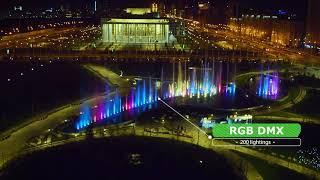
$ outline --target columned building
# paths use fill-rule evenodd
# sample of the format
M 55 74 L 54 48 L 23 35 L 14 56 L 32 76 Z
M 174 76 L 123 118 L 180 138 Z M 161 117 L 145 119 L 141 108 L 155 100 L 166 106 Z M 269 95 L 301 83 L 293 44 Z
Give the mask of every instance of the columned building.
M 159 43 L 168 43 L 169 39 L 169 21 L 166 19 L 129 19 L 114 18 L 110 19 L 102 19 L 102 34 L 104 43 L 121 43 L 130 44 Z

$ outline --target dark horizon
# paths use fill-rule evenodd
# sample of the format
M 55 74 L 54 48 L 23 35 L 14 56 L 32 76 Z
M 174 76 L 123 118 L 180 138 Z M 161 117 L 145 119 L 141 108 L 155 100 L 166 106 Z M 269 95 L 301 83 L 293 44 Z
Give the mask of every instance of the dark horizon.
M 29 8 L 33 9 L 33 8 L 37 9 L 41 8 L 41 9 L 58 7 L 62 4 L 64 5 L 68 5 L 72 8 L 78 8 L 90 4 L 90 2 L 94 3 L 94 0 L 49 0 L 45 1 L 41 0 L 15 0 L 11 1 L 7 0 L 3 0 L 5 1 L 1 3 L 1 11 L 8 10 L 12 8 L 16 5 L 20 5 L 28 9 Z M 297 9 L 301 7 L 306 4 L 307 0 L 284 0 L 280 1 L 276 0 L 259 0 L 259 3 L 255 0 L 238 0 L 242 5 L 246 7 L 267 9 L 268 8 L 280 8 Z M 117 1 L 113 0 L 109 0 L 109 3 L 114 6 L 119 7 L 135 6 L 138 7 L 143 6 L 147 6 L 154 2 L 164 2 L 167 4 L 176 4 L 182 2 L 179 0 L 170 0 L 172 1 L 164 0 L 120 0 Z M 210 3 L 214 3 L 217 1 L 210 0 Z M 195 0 L 191 2 L 197 3 L 197 0 Z M 220 1 L 225 1 L 223 0 L 217 0 Z
M 40 10 L 51 9 L 49 8 L 57 9 L 62 6 L 66 9 L 72 10 L 87 9 L 92 10 L 94 6 L 94 0 L 49 0 L 45 1 L 41 0 L 5 0 L 1 3 L 0 12 L 0 19 L 7 17 L 10 11 L 16 6 L 22 6 L 23 10 L 35 11 Z M 232 1 L 238 1 L 240 5 L 240 14 L 246 12 L 251 12 L 251 10 L 255 10 L 252 12 L 263 13 L 272 13 L 278 10 L 283 10 L 288 12 L 292 14 L 296 14 L 299 20 L 304 21 L 306 16 L 307 6 L 307 0 L 284 0 L 280 1 L 276 0 L 259 0 L 259 3 L 255 0 L 229 0 Z M 183 7 L 183 4 L 187 2 L 189 4 L 195 4 L 201 0 L 182 1 L 184 0 L 96 0 L 101 7 L 102 1 L 106 2 L 111 7 L 110 9 L 130 7 L 150 7 L 153 2 L 163 3 L 166 4 L 167 8 L 172 8 L 172 5 L 176 5 L 176 7 Z M 228 0 L 209 0 L 211 4 L 223 4 Z

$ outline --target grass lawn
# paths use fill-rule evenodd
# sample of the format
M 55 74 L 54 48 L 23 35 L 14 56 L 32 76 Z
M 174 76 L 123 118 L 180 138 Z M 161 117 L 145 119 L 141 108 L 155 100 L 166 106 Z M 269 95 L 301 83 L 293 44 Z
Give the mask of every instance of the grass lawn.
M 320 91 L 314 90 L 308 90 L 306 96 L 300 103 L 296 104 L 292 107 L 287 110 L 288 112 L 292 112 L 298 114 L 299 114 L 312 118 L 319 118 L 320 120 L 320 116 L 319 105 L 318 107 L 320 100 Z
M 56 108 L 87 97 L 104 92 L 106 84 L 98 78 L 92 75 L 80 65 L 67 62 L 54 62 L 50 63 L 38 62 L 0 62 L 0 85 L 1 89 L 0 100 L 1 101 L 0 108 L 0 133 L 20 124 L 22 124 L 34 117 Z
M 268 162 L 264 160 L 258 159 L 252 156 L 237 152 L 234 153 L 236 153 L 247 160 L 254 166 L 264 179 L 265 180 L 281 180 L 286 179 L 294 180 L 311 179 L 304 175 L 297 172 L 278 165 L 268 163 Z
M 303 116 L 301 115 L 290 112 L 282 111 L 275 111 L 277 112 L 272 112 L 258 115 L 261 116 L 271 116 L 282 117 L 286 117 L 299 118 L 303 118 Z

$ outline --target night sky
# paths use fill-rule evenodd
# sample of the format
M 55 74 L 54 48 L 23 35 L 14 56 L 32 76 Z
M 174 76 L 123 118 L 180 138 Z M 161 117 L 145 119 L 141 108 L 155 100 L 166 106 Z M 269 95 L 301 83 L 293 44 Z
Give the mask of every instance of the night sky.
M 62 3 L 69 4 L 74 7 L 78 6 L 78 7 L 90 2 L 91 1 L 92 2 L 95 0 L 1 0 L 1 8 L 4 9 L 9 9 L 7 8 L 11 6 L 11 7 L 15 4 L 21 4 L 26 7 L 29 8 L 40 8 L 56 7 L 60 4 Z M 257 7 L 299 7 L 307 1 L 308 0 L 238 0 L 242 3 L 248 6 Z M 151 3 L 157 1 L 157 0 L 108 0 L 112 3 L 110 4 L 124 5 L 129 4 L 129 6 L 136 5 L 143 5 Z M 180 1 L 182 0 L 165 0 L 168 2 Z M 220 0 L 209 0 L 213 2 L 216 1 L 222 1 Z M 191 1 L 196 1 L 194 0 L 188 0 Z
M 93 4 L 94 0 L 1 0 L 1 8 L 4 9 L 9 9 L 7 8 L 12 7 L 16 4 L 20 4 L 24 7 L 29 8 L 27 9 L 34 8 L 48 8 L 52 7 L 55 8 L 60 6 L 61 4 L 68 5 L 71 7 L 77 8 L 85 6 L 87 4 Z M 135 5 L 141 6 L 142 5 L 146 4 L 146 2 L 150 2 L 150 4 L 154 1 L 150 0 L 108 0 L 112 3 L 110 4 L 119 5 L 124 5 L 129 4 L 130 6 Z
M 66 5 L 72 9 L 84 7 L 88 4 L 93 4 L 93 0 L 1 0 L 0 13 L 2 14 L 7 13 L 9 9 L 12 9 L 16 5 L 20 4 L 26 9 L 33 9 L 58 8 L 62 4 Z M 245 8 L 264 9 L 268 8 L 271 9 L 287 9 L 300 12 L 305 8 L 307 0 L 238 0 Z M 121 6 L 124 7 L 128 7 L 133 6 L 137 7 L 142 6 L 147 6 L 156 1 L 165 1 L 171 3 L 181 1 L 186 1 L 184 0 L 109 0 L 111 5 L 115 7 Z M 218 1 L 227 1 L 225 0 L 210 0 L 211 2 Z M 186 0 L 188 1 L 196 1 L 196 0 Z

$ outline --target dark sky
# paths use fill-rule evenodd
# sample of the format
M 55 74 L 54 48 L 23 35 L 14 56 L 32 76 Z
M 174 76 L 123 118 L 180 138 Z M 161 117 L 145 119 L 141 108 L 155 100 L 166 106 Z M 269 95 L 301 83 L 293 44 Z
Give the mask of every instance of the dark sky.
M 6 12 L 10 9 L 12 9 L 15 4 L 20 4 L 26 9 L 50 8 L 51 7 L 56 8 L 60 6 L 60 4 L 68 4 L 72 8 L 79 8 L 83 7 L 87 4 L 93 3 L 94 0 L 0 0 L 0 14 L 4 14 Z M 307 0 L 239 0 L 245 7 L 260 8 L 285 8 L 289 9 L 300 10 L 304 8 Z M 165 1 L 163 0 L 109 0 L 112 5 L 117 6 L 137 6 L 135 7 L 143 6 L 147 6 L 156 1 Z M 185 1 L 183 0 L 164 0 L 171 3 L 181 1 Z M 217 1 L 227 1 L 225 0 L 208 0 L 212 2 Z M 187 0 L 190 1 L 197 1 L 195 0 Z
M 57 7 L 61 4 L 68 4 L 72 7 L 80 7 L 86 4 L 90 4 L 91 2 L 93 5 L 94 0 L 0 0 L 1 2 L 1 8 L 4 9 L 9 7 L 13 7 L 16 4 L 20 4 L 25 7 L 28 8 L 42 8 Z M 128 4 L 132 5 L 136 5 L 140 6 L 150 2 L 150 5 L 153 1 L 151 0 L 109 0 L 111 4 L 124 5 Z
M 73 6 L 81 6 L 81 5 L 89 2 L 93 2 L 95 0 L 0 0 L 1 2 L 1 7 L 4 8 L 9 8 L 7 7 L 12 6 L 15 4 L 22 4 L 23 6 L 30 7 L 43 7 L 58 6 L 62 2 L 67 3 Z M 301 3 L 302 4 L 308 0 L 239 0 L 240 2 L 250 6 L 265 7 L 283 6 L 292 7 L 299 7 Z M 148 4 L 158 0 L 108 0 L 113 4 L 120 4 L 124 5 L 128 4 L 135 5 L 142 5 L 147 3 Z M 208 0 L 213 2 L 216 1 L 222 1 L 220 0 Z M 169 0 L 169 2 L 172 1 L 182 1 L 180 0 Z
M 16 5 L 22 5 L 24 9 L 31 9 L 36 10 L 40 8 L 42 9 L 47 8 L 56 8 L 60 7 L 61 4 L 69 6 L 71 8 L 76 9 L 87 6 L 85 4 L 89 4 L 93 6 L 94 2 L 94 0 L 0 0 L 0 17 L 5 14 L 10 10 Z M 123 7 L 132 6 L 138 7 L 143 6 L 150 6 L 153 1 L 154 3 L 154 0 L 107 0 L 111 4 L 115 6 L 125 6 Z M 103 1 L 101 0 L 96 0 L 99 1 Z
M 306 5 L 308 0 L 239 0 L 241 4 L 242 4 L 249 7 L 264 8 L 280 8 L 297 9 L 301 9 L 305 7 Z

